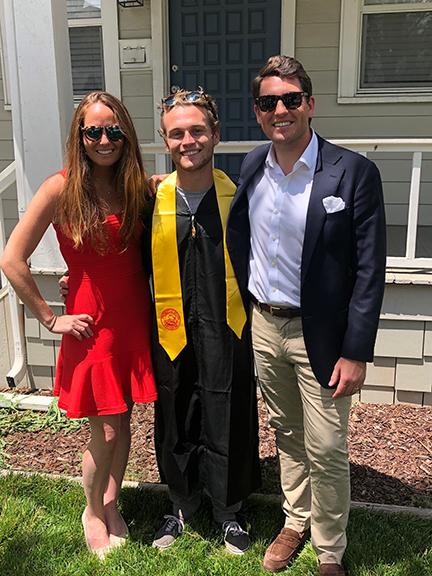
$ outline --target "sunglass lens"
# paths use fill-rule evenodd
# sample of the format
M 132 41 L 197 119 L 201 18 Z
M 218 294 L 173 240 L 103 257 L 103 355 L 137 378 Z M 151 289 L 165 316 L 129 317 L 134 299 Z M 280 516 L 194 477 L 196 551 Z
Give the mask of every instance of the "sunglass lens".
M 258 106 L 262 112 L 266 112 L 274 110 L 276 108 L 277 100 L 277 96 L 273 95 L 266 95 L 258 97 L 257 102 L 258 100 Z
M 107 136 L 110 141 L 117 141 L 123 138 L 124 136 L 123 132 L 122 131 L 119 126 L 109 126 L 105 128 Z
M 84 130 L 84 132 L 86 136 L 89 140 L 96 141 L 100 140 L 102 135 L 102 127 L 92 126 L 90 126 Z
M 287 109 L 296 109 L 301 105 L 302 99 L 303 94 L 300 92 L 291 92 L 289 93 L 283 94 L 281 98 L 283 102 L 283 103 Z
M 174 105 L 175 99 L 175 95 L 171 95 L 173 96 L 169 96 L 163 99 L 162 100 L 162 104 L 168 107 L 172 107 Z
M 204 97 L 205 98 L 203 93 L 196 91 L 192 91 L 185 95 L 184 99 L 186 102 L 193 103 Z

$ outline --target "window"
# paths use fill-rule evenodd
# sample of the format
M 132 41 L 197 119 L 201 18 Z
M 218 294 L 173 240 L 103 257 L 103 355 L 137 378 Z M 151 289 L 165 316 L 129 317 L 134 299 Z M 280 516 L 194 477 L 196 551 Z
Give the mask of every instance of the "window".
M 79 101 L 83 95 L 93 90 L 106 90 L 120 97 L 120 78 L 119 73 L 117 11 L 116 0 L 67 0 L 67 10 L 71 58 L 72 78 L 74 99 Z
M 101 9 L 93 6 L 83 0 L 67 0 L 67 7 L 72 71 L 73 92 L 75 97 L 79 98 L 88 92 L 94 90 L 105 90 L 104 68 L 102 34 Z
M 339 102 L 420 101 L 432 101 L 432 68 L 430 64 L 432 60 L 432 0 L 342 0 L 340 57 Z
M 3 91 L 3 97 L 4 105 L 5 109 L 10 109 L 10 100 L 9 87 L 10 81 L 8 75 L 8 70 L 6 65 L 7 57 L 7 48 L 5 40 L 6 35 L 5 32 L 5 23 L 4 4 L 2 1 L 0 4 L 0 66 L 1 76 Z
M 67 0 L 67 12 L 69 32 L 73 90 L 76 102 L 80 100 L 83 94 L 94 89 L 104 89 L 121 98 L 120 77 L 120 68 L 118 44 L 118 25 L 117 4 L 116 0 Z M 0 0 L 0 69 L 5 108 L 10 109 L 9 80 L 5 64 L 7 44 L 5 40 L 6 24 L 5 20 L 4 3 Z

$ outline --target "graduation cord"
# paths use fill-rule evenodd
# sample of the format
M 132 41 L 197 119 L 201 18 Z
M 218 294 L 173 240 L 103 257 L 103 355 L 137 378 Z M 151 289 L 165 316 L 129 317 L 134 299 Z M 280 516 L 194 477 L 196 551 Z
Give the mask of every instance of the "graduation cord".
M 192 303 L 194 323 L 195 328 L 193 329 L 194 333 L 197 327 L 199 315 L 199 311 L 197 293 L 197 289 L 196 289 L 198 281 L 197 272 L 197 229 L 195 225 L 195 214 L 190 213 L 191 219 L 191 250 L 193 254 L 192 263 L 192 271 L 194 282 Z M 196 346 L 199 347 L 199 343 L 200 339 L 198 338 L 193 346 L 195 358 L 199 357 L 196 353 Z
M 195 217 L 194 215 L 195 214 L 191 214 L 191 237 L 194 238 L 196 237 Z

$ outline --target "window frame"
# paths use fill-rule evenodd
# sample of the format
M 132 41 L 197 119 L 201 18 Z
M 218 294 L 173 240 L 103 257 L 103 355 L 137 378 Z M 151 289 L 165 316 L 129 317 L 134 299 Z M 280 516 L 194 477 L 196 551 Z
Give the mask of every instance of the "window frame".
M 427 11 L 432 11 L 432 3 L 381 4 L 365 6 L 363 0 L 342 0 L 341 9 L 340 32 L 339 59 L 338 103 L 415 102 L 432 102 L 432 87 L 394 88 L 359 88 L 359 80 L 361 56 L 362 26 L 362 18 L 364 14 L 376 14 L 400 12 Z
M 0 65 L 1 69 L 3 90 L 4 102 L 4 110 L 11 111 L 10 84 L 9 73 L 8 68 L 6 64 L 7 60 L 7 45 L 5 39 L 6 35 L 5 28 L 5 23 L 4 2 L 0 2 Z
M 121 99 L 120 65 L 119 50 L 119 40 L 118 21 L 117 4 L 116 0 L 104 0 L 101 4 L 101 13 L 100 18 L 67 18 L 68 28 L 91 27 L 101 27 L 102 33 L 102 49 L 104 73 L 105 85 L 105 90 L 117 97 Z M 77 105 L 83 96 L 73 94 L 74 104 Z

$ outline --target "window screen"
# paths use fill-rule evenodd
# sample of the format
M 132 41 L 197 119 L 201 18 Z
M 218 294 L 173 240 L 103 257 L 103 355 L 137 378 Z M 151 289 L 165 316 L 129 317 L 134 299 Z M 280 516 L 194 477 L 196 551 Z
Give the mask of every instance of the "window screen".
M 72 71 L 73 92 L 75 96 L 79 96 L 93 90 L 101 90 L 105 89 L 102 37 L 102 30 L 100 26 L 87 26 L 85 27 L 73 27 L 69 29 Z
M 432 87 L 432 10 L 430 11 L 371 13 L 363 15 L 361 67 L 360 88 L 417 87 Z

